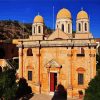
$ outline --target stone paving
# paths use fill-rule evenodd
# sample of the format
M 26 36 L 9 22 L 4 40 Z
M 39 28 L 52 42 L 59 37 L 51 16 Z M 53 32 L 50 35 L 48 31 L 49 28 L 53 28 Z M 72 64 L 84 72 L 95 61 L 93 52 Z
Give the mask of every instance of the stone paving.
M 52 97 L 48 95 L 40 94 L 34 94 L 34 96 L 29 100 L 51 100 Z
M 52 96 L 43 94 L 34 94 L 34 96 L 29 100 L 51 100 L 52 98 Z M 81 100 L 83 99 L 73 98 L 74 99 L 69 98 L 66 100 Z

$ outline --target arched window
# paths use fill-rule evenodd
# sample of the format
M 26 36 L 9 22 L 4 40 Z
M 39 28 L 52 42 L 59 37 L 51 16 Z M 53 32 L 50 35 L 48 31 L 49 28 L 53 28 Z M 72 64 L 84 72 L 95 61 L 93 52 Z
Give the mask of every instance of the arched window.
M 64 24 L 62 24 L 62 30 L 64 33 Z
M 68 24 L 68 33 L 70 33 L 70 24 Z
M 85 23 L 85 31 L 87 31 L 87 23 Z
M 28 80 L 31 81 L 32 81 L 32 71 L 28 71 Z
M 33 56 L 32 49 L 30 48 L 28 48 L 27 52 L 27 56 Z
M 35 26 L 34 28 L 34 34 L 35 32 Z
M 57 27 L 58 29 L 58 24 Z
M 41 28 L 42 27 L 38 26 L 38 33 L 41 33 Z
M 77 55 L 78 56 L 82 56 L 80 57 L 85 56 L 85 53 L 84 48 L 80 47 L 78 47 L 79 49 Z
M 81 23 L 79 23 L 78 26 L 79 31 L 81 31 Z
M 84 81 L 84 74 L 82 73 L 78 73 L 78 85 L 83 85 Z
M 83 54 L 84 54 L 84 48 L 79 48 L 81 49 L 80 53 Z

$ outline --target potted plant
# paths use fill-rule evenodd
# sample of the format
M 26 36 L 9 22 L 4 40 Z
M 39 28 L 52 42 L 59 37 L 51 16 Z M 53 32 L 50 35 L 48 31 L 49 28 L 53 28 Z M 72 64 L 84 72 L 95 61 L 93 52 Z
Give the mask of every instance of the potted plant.
M 79 95 L 79 99 L 82 99 L 83 97 L 83 91 L 81 90 L 78 91 Z

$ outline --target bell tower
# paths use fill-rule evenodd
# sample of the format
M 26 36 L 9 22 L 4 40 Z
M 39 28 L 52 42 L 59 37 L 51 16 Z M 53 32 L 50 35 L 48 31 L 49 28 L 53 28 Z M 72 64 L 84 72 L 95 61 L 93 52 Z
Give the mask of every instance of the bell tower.
M 70 33 L 68 34 L 72 33 L 72 19 L 70 11 L 64 8 L 60 10 L 57 15 L 56 25 L 56 29 L 60 29 L 62 31 L 66 33 Z
M 33 36 L 35 38 L 36 36 L 37 40 L 43 40 L 44 26 L 44 21 L 43 17 L 38 14 L 34 19 L 32 26 L 32 38 Z
M 43 35 L 44 20 L 43 17 L 39 15 L 37 15 L 34 19 L 34 21 L 32 25 L 32 35 Z
M 87 13 L 82 9 L 77 15 L 76 24 L 76 32 L 79 33 L 88 33 L 89 31 L 89 18 Z

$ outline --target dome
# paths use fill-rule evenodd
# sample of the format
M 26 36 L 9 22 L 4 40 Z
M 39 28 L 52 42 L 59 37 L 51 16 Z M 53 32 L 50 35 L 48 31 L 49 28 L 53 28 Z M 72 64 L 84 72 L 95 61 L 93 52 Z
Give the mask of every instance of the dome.
M 84 11 L 83 10 L 81 11 L 77 14 L 77 19 L 88 19 L 88 14 Z
M 71 20 L 71 15 L 70 11 L 64 8 L 60 10 L 57 15 L 57 19 L 66 18 L 70 18 Z
M 34 18 L 34 23 L 44 23 L 44 20 L 42 16 L 38 15 Z

